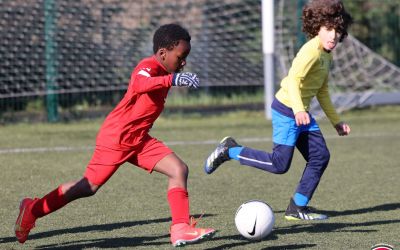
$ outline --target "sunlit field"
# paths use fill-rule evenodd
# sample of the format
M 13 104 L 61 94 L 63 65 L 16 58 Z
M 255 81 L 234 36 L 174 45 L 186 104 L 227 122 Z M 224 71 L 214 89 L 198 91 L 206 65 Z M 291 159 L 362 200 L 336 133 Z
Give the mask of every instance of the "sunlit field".
M 330 216 L 330 220 L 311 222 L 290 222 L 284 220 L 283 215 L 304 168 L 305 163 L 300 154 L 296 151 L 290 171 L 283 175 L 275 175 L 238 164 L 232 160 L 210 175 L 203 173 L 203 162 L 222 137 L 229 135 L 235 137 L 240 144 L 266 150 L 271 150 L 271 123 L 265 119 L 263 112 L 234 112 L 206 116 L 199 114 L 161 116 L 150 133 L 169 145 L 188 164 L 190 171 L 188 183 L 192 214 L 196 217 L 205 213 L 197 226 L 217 228 L 218 232 L 211 240 L 187 246 L 186 249 L 370 249 L 374 244 L 385 243 L 400 249 L 400 152 L 400 105 L 348 112 L 342 116 L 350 125 L 353 131 L 349 137 L 339 137 L 327 120 L 319 121 L 331 153 L 331 160 L 310 205 L 323 211 Z M 94 197 L 74 201 L 55 213 L 38 220 L 25 245 L 19 244 L 14 237 L 13 226 L 18 213 L 18 204 L 22 197 L 41 197 L 62 183 L 80 178 L 90 158 L 101 119 L 77 122 L 54 124 L 17 124 L 0 126 L 1 199 L 0 216 L 2 223 L 0 230 L 0 249 L 172 249 L 169 239 L 170 215 L 166 195 L 167 177 L 156 173 L 150 174 L 132 165 L 124 164 Z M 267 202 L 274 210 L 276 221 L 273 232 L 262 241 L 252 242 L 242 237 L 235 228 L 234 215 L 241 203 L 252 199 L 258 199 Z

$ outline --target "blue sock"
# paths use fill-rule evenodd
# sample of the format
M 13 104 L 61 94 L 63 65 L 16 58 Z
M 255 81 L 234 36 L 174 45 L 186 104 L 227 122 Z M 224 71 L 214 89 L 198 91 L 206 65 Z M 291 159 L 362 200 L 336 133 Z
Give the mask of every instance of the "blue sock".
M 233 148 L 229 148 L 229 156 L 230 158 L 235 160 L 239 160 L 238 156 L 242 150 L 244 148 L 242 147 L 231 147 Z
M 309 198 L 299 193 L 295 193 L 293 197 L 293 199 L 296 205 L 299 206 L 306 206 L 308 204 L 309 200 Z

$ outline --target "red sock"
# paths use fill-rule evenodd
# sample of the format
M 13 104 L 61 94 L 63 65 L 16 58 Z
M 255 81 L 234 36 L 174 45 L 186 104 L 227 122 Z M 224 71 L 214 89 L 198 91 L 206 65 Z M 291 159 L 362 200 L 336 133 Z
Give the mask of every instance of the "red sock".
M 52 191 L 46 195 L 42 198 L 34 202 L 34 203 L 31 210 L 32 215 L 38 218 L 42 217 L 57 210 L 62 207 L 68 203 L 65 198 L 63 192 L 62 194 L 61 186 L 58 187 L 58 188 Z
M 168 200 L 170 207 L 172 219 L 172 225 L 180 223 L 185 223 L 189 224 L 189 201 L 188 194 L 187 190 L 183 188 L 177 187 L 178 188 L 173 188 L 169 190 L 168 191 Z

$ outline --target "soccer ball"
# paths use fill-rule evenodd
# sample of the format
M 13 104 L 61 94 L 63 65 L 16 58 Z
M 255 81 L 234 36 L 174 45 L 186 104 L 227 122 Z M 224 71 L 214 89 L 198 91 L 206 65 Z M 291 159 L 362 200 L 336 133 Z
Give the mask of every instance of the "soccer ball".
M 260 240 L 266 237 L 272 231 L 275 221 L 274 213 L 269 205 L 262 201 L 256 200 L 251 200 L 242 204 L 237 210 L 235 217 L 235 224 L 237 229 L 241 235 L 248 239 L 253 240 Z

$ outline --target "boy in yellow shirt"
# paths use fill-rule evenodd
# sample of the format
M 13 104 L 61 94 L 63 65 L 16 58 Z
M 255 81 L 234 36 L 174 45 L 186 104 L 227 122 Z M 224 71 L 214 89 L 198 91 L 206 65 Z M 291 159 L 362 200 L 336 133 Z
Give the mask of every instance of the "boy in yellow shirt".
M 328 216 L 311 210 L 307 205 L 312 197 L 327 166 L 330 158 L 330 154 L 325 142 L 324 138 L 316 121 L 308 111 L 311 100 L 315 95 L 326 115 L 340 136 L 348 135 L 350 131 L 349 125 L 341 121 L 330 99 L 328 84 L 329 69 L 332 63 L 332 56 L 331 51 L 348 35 L 347 30 L 352 22 L 352 17 L 346 11 L 342 2 L 338 0 L 313 0 L 303 8 L 303 30 L 310 39 L 300 50 L 294 59 L 288 74 L 281 82 L 281 87 L 276 94 L 272 106 L 272 118 L 274 147 L 271 153 L 239 145 L 232 137 L 225 137 L 207 159 L 204 165 L 205 173 L 210 174 L 218 168 L 223 162 L 233 159 L 238 160 L 242 165 L 246 165 L 277 174 L 285 174 L 290 167 L 295 147 L 300 151 L 307 163 L 300 181 L 285 213 L 285 218 L 289 220 L 326 220 Z

